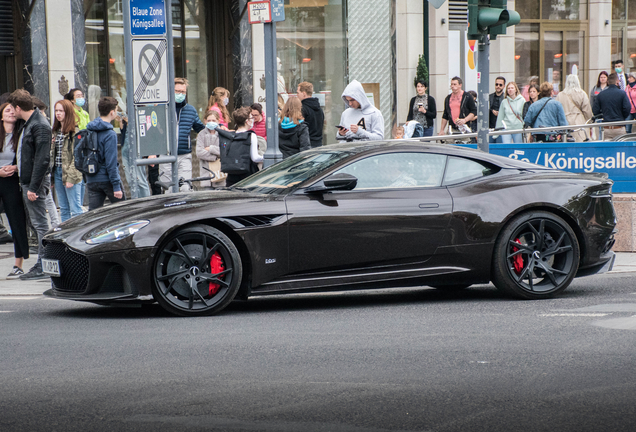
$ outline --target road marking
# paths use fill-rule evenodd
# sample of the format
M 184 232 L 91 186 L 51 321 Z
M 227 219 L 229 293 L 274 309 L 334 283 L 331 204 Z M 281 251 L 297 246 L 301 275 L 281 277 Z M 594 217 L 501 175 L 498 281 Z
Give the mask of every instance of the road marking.
M 609 313 L 550 313 L 548 314 L 541 314 L 538 316 L 543 317 L 600 317 L 609 315 Z
M 636 330 L 636 316 L 630 316 L 632 317 L 617 318 L 600 321 L 596 321 L 590 324 L 595 326 L 600 327 L 612 329 L 627 330 Z

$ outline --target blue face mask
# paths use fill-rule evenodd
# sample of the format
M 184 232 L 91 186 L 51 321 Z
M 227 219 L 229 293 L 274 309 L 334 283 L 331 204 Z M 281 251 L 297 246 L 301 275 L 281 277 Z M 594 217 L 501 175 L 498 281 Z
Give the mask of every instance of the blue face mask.
M 186 95 L 181 93 L 175 93 L 175 102 L 178 103 L 182 103 L 185 101 L 186 97 Z
M 85 99 L 83 98 L 77 98 L 75 101 L 76 105 L 82 107 L 83 107 L 85 103 Z
M 206 125 L 206 126 L 209 130 L 213 130 L 217 128 L 219 126 L 218 123 L 212 122 L 208 122 Z

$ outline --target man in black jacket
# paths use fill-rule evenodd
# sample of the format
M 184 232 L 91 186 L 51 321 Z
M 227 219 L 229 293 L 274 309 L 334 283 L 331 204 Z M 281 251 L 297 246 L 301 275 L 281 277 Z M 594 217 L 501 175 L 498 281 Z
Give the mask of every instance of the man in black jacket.
M 493 129 L 496 128 L 496 124 L 499 111 L 501 104 L 505 98 L 505 94 L 504 89 L 506 81 L 504 77 L 500 76 L 495 79 L 495 92 L 489 95 L 489 128 Z M 503 143 L 503 136 L 489 136 L 489 143 Z
M 592 109 L 595 116 L 603 115 L 603 122 L 610 122 L 623 121 L 629 116 L 631 109 L 631 105 L 625 91 L 621 90 L 618 86 L 618 77 L 616 73 L 609 74 L 607 82 L 607 88 L 596 96 Z M 603 128 L 603 137 L 605 141 L 611 141 L 618 136 L 626 133 L 625 126 L 608 126 Z
M 470 132 L 469 123 L 477 118 L 477 109 L 474 98 L 469 93 L 462 90 L 463 82 L 461 78 L 456 76 L 451 79 L 451 94 L 446 97 L 444 103 L 444 111 L 442 117 L 439 135 L 444 135 L 447 124 L 451 127 L 449 133 L 461 133 L 459 129 L 465 127 Z
M 298 85 L 297 92 L 297 96 L 302 104 L 302 114 L 308 127 L 311 145 L 312 148 L 322 146 L 323 144 L 323 136 L 324 114 L 320 106 L 318 98 L 312 97 L 313 91 L 313 85 L 308 82 L 302 82 Z
M 11 95 L 8 101 L 15 109 L 17 118 L 26 121 L 21 133 L 16 153 L 18 172 L 22 189 L 23 197 L 30 219 L 38 235 L 38 261 L 26 274 L 20 276 L 20 280 L 29 280 L 47 278 L 48 276 L 43 273 L 41 260 L 43 252 L 42 238 L 49 229 L 49 224 L 46 211 L 46 200 L 50 187 L 50 177 L 49 177 L 51 145 L 52 138 L 51 127 L 38 109 L 34 107 L 32 98 L 29 92 L 25 90 L 16 90 Z

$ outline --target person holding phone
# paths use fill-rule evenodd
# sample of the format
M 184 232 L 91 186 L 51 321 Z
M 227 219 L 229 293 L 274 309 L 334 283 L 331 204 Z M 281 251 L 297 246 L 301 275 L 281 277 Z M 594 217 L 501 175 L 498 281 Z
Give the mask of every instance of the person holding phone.
M 432 97 L 426 94 L 428 83 L 423 80 L 418 80 L 416 83 L 416 96 L 411 99 L 409 105 L 409 112 L 406 121 L 416 120 L 421 124 L 424 130 L 424 136 L 433 136 L 434 131 L 433 124 L 437 114 L 435 99 Z
M 347 108 L 342 114 L 336 137 L 339 140 L 353 141 L 376 140 L 380 140 L 384 139 L 384 120 L 380 111 L 370 103 L 362 86 L 357 80 L 353 80 L 345 89 L 342 95 L 342 98 Z

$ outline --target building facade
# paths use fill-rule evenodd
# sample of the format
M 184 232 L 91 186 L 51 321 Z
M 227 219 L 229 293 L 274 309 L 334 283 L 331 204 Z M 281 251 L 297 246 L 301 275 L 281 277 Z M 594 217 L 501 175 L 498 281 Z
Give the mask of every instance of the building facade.
M 353 78 L 363 83 L 368 94 L 385 118 L 385 137 L 390 138 L 394 126 L 406 120 L 409 100 L 415 93 L 413 83 L 419 55 L 425 55 L 429 70 L 430 94 L 436 98 L 438 110 L 449 91 L 449 79 L 454 76 L 462 76 L 465 90 L 477 89 L 478 44 L 466 38 L 466 0 L 448 0 L 437 10 L 425 0 L 285 0 L 285 21 L 277 24 L 278 87 L 282 97 L 293 97 L 300 81 L 311 81 L 326 114 L 325 142 L 335 142 L 335 127 L 344 108 L 340 93 Z M 100 96 L 111 95 L 119 99 L 125 111 L 126 90 L 122 0 L 0 0 L 0 94 L 23 86 L 51 105 L 71 88 L 78 87 L 85 91 L 90 117 L 97 116 L 96 103 Z M 567 74 L 578 73 L 583 89 L 589 90 L 595 84 L 599 72 L 610 69 L 612 61 L 623 58 L 627 71 L 636 69 L 636 0 L 508 0 L 508 7 L 521 13 L 521 23 L 491 42 L 491 84 L 500 74 L 524 87 L 533 75 L 562 89 Z M 175 72 L 191 81 L 188 100 L 203 115 L 210 94 L 216 86 L 230 89 L 232 107 L 259 102 L 265 104 L 263 26 L 247 23 L 246 0 L 172 0 L 171 9 L 173 25 Z

